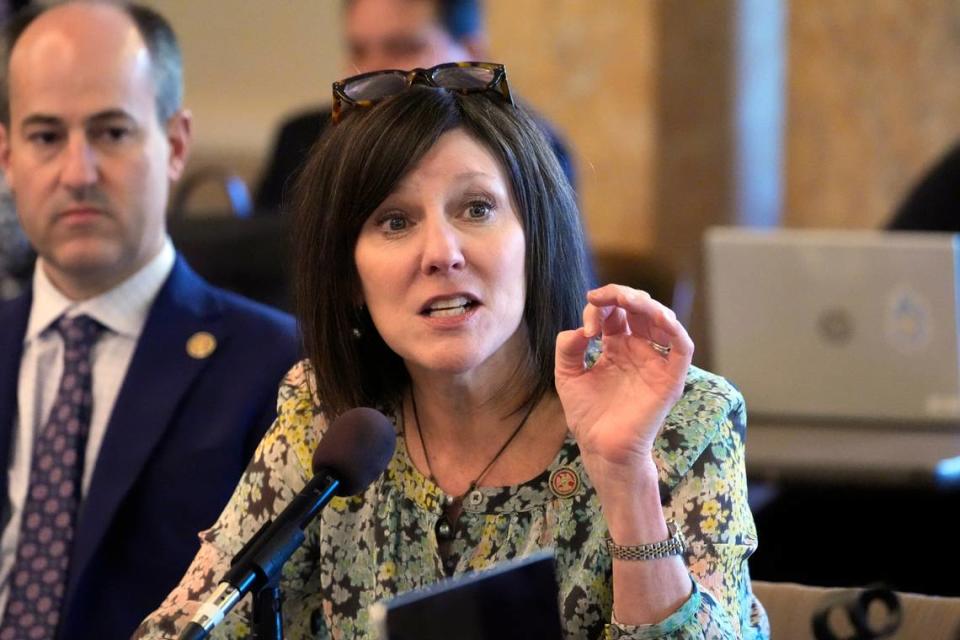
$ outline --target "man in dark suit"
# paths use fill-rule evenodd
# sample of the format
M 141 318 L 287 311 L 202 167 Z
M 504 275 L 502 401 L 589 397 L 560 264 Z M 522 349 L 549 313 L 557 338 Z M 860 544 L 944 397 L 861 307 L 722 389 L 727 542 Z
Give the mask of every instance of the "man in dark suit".
M 342 0 L 348 76 L 376 70 L 426 68 L 445 62 L 469 60 L 487 60 L 488 56 L 482 12 L 482 0 Z M 279 210 L 286 204 L 292 183 L 304 164 L 310 148 L 330 122 L 330 105 L 299 114 L 285 121 L 282 125 L 255 196 L 256 210 L 263 212 Z M 553 127 L 541 118 L 537 118 L 572 186 L 576 187 L 574 166 L 566 144 Z
M 165 214 L 170 183 L 181 175 L 190 143 L 190 114 L 181 108 L 182 80 L 179 49 L 168 23 L 150 9 L 104 3 L 72 2 L 24 16 L 10 25 L 0 118 L 0 157 L 24 231 L 40 257 L 28 294 L 0 305 L 0 523 L 0 638 L 124 638 L 176 583 L 199 547 L 196 532 L 213 524 L 263 433 L 274 419 L 276 386 L 299 352 L 293 318 L 209 286 L 177 255 L 166 233 Z

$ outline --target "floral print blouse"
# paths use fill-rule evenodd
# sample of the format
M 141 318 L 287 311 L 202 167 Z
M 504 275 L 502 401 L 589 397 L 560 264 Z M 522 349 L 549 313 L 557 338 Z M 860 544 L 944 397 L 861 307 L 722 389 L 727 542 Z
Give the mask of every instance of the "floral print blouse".
M 285 630 L 287 638 L 376 638 L 369 614 L 371 604 L 396 594 L 548 548 L 555 553 L 564 638 L 765 638 L 770 635 L 765 613 L 752 593 L 746 561 L 757 545 L 753 519 L 748 506 L 744 464 L 745 417 L 742 396 L 722 378 L 691 367 L 682 398 L 672 410 L 655 444 L 664 514 L 682 529 L 687 545 L 685 556 L 692 580 L 692 593 L 681 608 L 656 625 L 627 626 L 612 620 L 612 569 L 599 502 L 581 463 L 576 442 L 569 436 L 550 466 L 535 479 L 516 486 L 483 488 L 465 501 L 445 568 L 434 529 L 442 514 L 444 493 L 411 464 L 402 436 L 385 473 L 358 497 L 334 498 L 308 528 L 305 544 L 288 560 L 283 572 Z M 328 422 L 318 410 L 309 363 L 295 365 L 280 387 L 277 421 L 265 436 L 225 510 L 211 529 L 201 534 L 202 547 L 179 585 L 139 628 L 134 638 L 174 638 L 222 578 L 232 557 L 265 522 L 278 514 L 311 477 L 312 455 Z M 249 596 L 213 631 L 214 638 L 245 638 L 251 634 Z

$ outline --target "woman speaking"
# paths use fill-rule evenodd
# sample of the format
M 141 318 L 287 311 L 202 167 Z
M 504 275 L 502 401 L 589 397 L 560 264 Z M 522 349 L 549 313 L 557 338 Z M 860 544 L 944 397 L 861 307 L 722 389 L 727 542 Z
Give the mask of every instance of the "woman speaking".
M 611 284 L 586 292 L 583 237 L 573 195 L 538 127 L 512 100 L 502 65 L 454 62 L 427 70 L 374 72 L 334 83 L 336 124 L 316 147 L 298 185 L 296 236 L 298 308 L 308 358 L 290 372 L 279 390 L 279 418 L 264 439 L 220 519 L 202 535 L 202 548 L 180 584 L 138 630 L 138 638 L 174 637 L 224 574 L 233 555 L 306 484 L 311 475 L 311 455 L 332 420 L 354 406 L 376 406 L 394 420 L 398 446 L 384 474 L 358 497 L 334 499 L 307 531 L 307 540 L 283 569 L 287 637 L 372 637 L 368 607 L 380 599 L 547 548 L 555 550 L 563 631 L 568 638 L 751 638 L 768 636 L 765 614 L 751 592 L 747 561 L 757 540 L 745 489 L 743 400 L 725 380 L 690 366 L 694 344 L 673 313 L 642 291 Z M 218 628 L 219 637 L 241 638 L 249 634 L 249 603 L 244 602 Z

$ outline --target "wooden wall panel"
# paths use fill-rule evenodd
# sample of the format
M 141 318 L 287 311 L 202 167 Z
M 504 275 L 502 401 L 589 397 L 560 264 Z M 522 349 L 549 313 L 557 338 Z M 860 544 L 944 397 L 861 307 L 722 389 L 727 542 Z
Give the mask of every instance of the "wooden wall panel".
M 789 41 L 785 221 L 790 226 L 859 228 L 881 226 L 922 171 L 954 141 L 960 131 L 960 4 L 954 0 L 792 0 L 789 9 Z
M 659 40 L 656 31 L 656 3 L 645 0 L 605 0 L 597 3 L 578 0 L 494 0 L 487 5 L 493 58 L 506 62 L 512 85 L 563 131 L 575 149 L 580 185 L 580 198 L 590 235 L 596 247 L 643 251 L 653 245 L 656 144 L 656 54 Z

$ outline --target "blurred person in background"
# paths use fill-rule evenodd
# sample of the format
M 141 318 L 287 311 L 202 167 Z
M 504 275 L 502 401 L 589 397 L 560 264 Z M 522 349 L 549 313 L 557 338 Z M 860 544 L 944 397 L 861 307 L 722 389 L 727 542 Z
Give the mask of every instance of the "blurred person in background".
M 6 181 L 0 177 L 0 301 L 14 297 L 22 291 L 28 280 L 33 267 L 34 255 L 16 217 L 15 206 Z M 0 0 L 0 27 L 4 26 L 9 17 L 28 4 L 27 0 Z
M 926 170 L 917 183 L 913 185 L 887 226 L 888 230 L 919 231 L 960 232 L 960 143 L 957 143 Z
M 0 301 L 16 297 L 25 287 L 31 274 L 35 257 L 18 221 L 13 197 L 5 180 L 0 177 Z
M 483 15 L 483 0 L 342 0 L 343 35 L 348 75 L 388 69 L 428 68 L 446 62 L 487 59 L 489 55 Z M 330 106 L 326 105 L 297 115 L 285 121 L 281 126 L 255 195 L 255 204 L 258 211 L 271 211 L 281 209 L 287 204 L 285 194 L 293 184 L 293 179 L 303 167 L 309 150 L 330 123 Z M 569 181 L 576 191 L 574 163 L 567 145 L 554 128 L 542 118 L 536 117 Z

